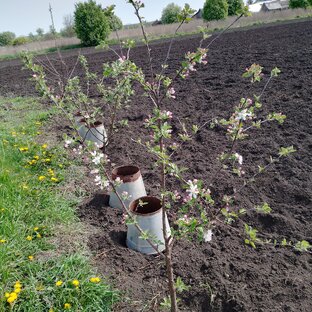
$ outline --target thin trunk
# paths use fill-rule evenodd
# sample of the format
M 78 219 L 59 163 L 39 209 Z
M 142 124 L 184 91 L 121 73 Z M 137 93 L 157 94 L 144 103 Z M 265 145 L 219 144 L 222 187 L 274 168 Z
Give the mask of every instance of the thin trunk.
M 168 281 L 168 286 L 170 295 L 171 307 L 171 312 L 176 312 L 178 311 L 176 291 L 174 283 L 174 279 L 172 259 L 172 249 L 171 236 L 168 237 L 168 231 L 166 221 L 166 206 L 165 208 L 166 200 L 164 195 L 166 188 L 165 171 L 165 167 L 164 160 L 162 160 L 161 169 L 161 181 L 162 203 L 162 216 L 163 234 L 165 242 L 165 259 L 166 269 Z M 160 152 L 163 153 L 163 138 L 160 138 Z M 161 127 L 161 121 L 159 121 L 159 127 Z

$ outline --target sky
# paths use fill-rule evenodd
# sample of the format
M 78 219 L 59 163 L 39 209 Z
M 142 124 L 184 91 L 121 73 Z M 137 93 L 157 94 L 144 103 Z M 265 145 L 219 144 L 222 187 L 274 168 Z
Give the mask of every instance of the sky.
M 86 2 L 81 0 L 0 0 L 0 32 L 7 31 L 12 31 L 18 36 L 27 35 L 31 32 L 35 34 L 37 28 L 43 28 L 46 33 L 49 29 L 51 22 L 49 10 L 49 4 L 50 2 L 53 12 L 54 22 L 56 30 L 59 31 L 63 26 L 64 15 L 73 14 L 75 7 L 75 3 L 82 2 Z M 145 7 L 142 11 L 142 14 L 147 21 L 153 21 L 160 18 L 162 10 L 166 5 L 173 2 L 183 7 L 186 2 L 190 4 L 192 8 L 197 10 L 203 6 L 205 0 L 143 0 Z M 107 0 L 96 0 L 96 2 L 104 7 L 114 4 L 116 5 L 115 12 L 117 16 L 121 18 L 123 24 L 128 24 L 137 23 L 137 20 L 133 13 L 132 6 L 125 0 L 117 0 L 113 1 Z

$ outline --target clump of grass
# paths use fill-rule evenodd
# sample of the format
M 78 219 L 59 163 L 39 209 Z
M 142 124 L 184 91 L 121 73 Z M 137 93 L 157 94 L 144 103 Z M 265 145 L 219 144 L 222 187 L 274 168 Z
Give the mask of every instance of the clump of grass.
M 47 143 L 37 143 L 36 137 L 42 135 L 42 123 L 50 117 L 52 112 L 38 109 L 40 105 L 33 99 L 25 99 L 17 98 L 12 100 L 6 99 L 0 99 L 0 115 L 4 121 L 0 126 L 0 303 L 0 311 L 8 311 L 12 309 L 16 311 L 62 311 L 67 309 L 73 311 L 109 311 L 112 304 L 117 299 L 117 295 L 101 278 L 96 276 L 82 252 L 76 251 L 68 255 L 52 252 L 59 247 L 51 244 L 51 239 L 59 234 L 54 231 L 60 225 L 72 226 L 77 220 L 73 208 L 77 202 L 74 198 L 65 196 L 61 191 L 68 164 L 61 148 L 51 146 Z M 51 258 L 43 255 L 48 255 L 50 250 Z M 25 113 L 25 118 L 19 118 Z

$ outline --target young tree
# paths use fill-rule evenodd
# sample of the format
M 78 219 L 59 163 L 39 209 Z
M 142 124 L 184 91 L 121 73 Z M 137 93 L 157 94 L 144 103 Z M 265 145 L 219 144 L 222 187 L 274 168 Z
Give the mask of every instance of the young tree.
M 178 16 L 181 11 L 181 7 L 178 6 L 173 3 L 170 3 L 163 9 L 161 18 L 161 22 L 164 24 L 169 24 L 178 22 Z
M 0 33 L 0 46 L 2 46 L 11 45 L 13 41 L 15 38 L 15 34 L 13 32 L 7 31 L 5 32 Z
M 36 31 L 37 35 L 39 38 L 43 36 L 44 34 L 44 30 L 41 28 L 37 28 Z
M 228 4 L 226 0 L 206 0 L 206 1 L 203 8 L 203 19 L 207 21 L 213 20 L 217 20 L 226 18 L 228 15 Z
M 312 5 L 312 0 L 310 0 L 310 3 L 309 2 L 309 0 L 290 0 L 289 2 L 289 6 L 291 9 L 302 8 L 306 9 L 306 8 L 310 5 L 308 4 Z
M 244 7 L 244 3 L 243 0 L 227 0 L 228 6 L 228 14 L 229 16 L 238 15 L 241 13 Z
M 105 40 L 109 36 L 110 30 L 109 21 L 103 10 L 103 8 L 94 1 L 90 0 L 87 2 L 81 3 L 77 3 L 75 6 L 74 18 L 75 22 L 75 31 L 78 37 L 81 41 L 83 45 L 88 46 L 92 46 L 100 44 L 100 42 Z
M 62 37 L 73 37 L 75 36 L 74 23 L 74 19 L 72 15 L 70 14 L 66 15 L 65 15 L 63 19 L 63 23 L 64 27 L 62 28 L 60 32 Z

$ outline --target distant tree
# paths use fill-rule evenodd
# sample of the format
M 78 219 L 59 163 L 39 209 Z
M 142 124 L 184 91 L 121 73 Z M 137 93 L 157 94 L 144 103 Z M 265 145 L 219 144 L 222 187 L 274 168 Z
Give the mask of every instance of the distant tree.
M 120 18 L 114 14 L 110 17 L 110 27 L 112 31 L 119 30 L 121 30 L 123 28 L 123 24 Z
M 103 10 L 104 12 L 104 13 L 108 19 L 109 20 L 109 24 L 111 31 L 121 30 L 123 28 L 123 24 L 121 20 L 118 16 L 115 15 L 114 10 L 115 9 L 115 5 L 112 5 L 107 7 Z
M 312 5 L 312 1 L 310 0 L 310 4 L 308 0 L 289 0 L 289 7 L 292 9 L 298 8 L 302 8 L 306 9 L 309 5 Z
M 65 15 L 63 19 L 63 23 L 64 27 L 62 28 L 60 32 L 61 36 L 66 37 L 73 37 L 75 36 L 74 23 L 74 19 L 72 15 L 70 14 L 66 15 Z
M 39 38 L 43 36 L 44 34 L 44 30 L 41 28 L 37 28 L 36 31 L 37 35 Z
M 206 0 L 206 1 L 203 8 L 203 19 L 207 21 L 213 20 L 217 20 L 226 18 L 228 15 L 228 4 L 226 0 Z
M 238 15 L 241 13 L 244 7 L 244 3 L 243 0 L 227 0 L 228 6 L 228 14 L 229 16 Z
M 5 32 L 0 33 L 0 46 L 12 45 L 10 44 L 12 44 L 14 39 L 15 39 L 15 35 L 14 33 L 9 31 L 5 31 Z
M 28 35 L 29 40 L 31 41 L 35 41 L 36 39 L 36 37 L 31 31 Z
M 164 24 L 169 24 L 178 22 L 178 16 L 182 9 L 181 8 L 181 7 L 173 3 L 170 3 L 163 9 L 161 18 L 161 22 Z
M 87 2 L 82 2 L 75 4 L 74 21 L 75 19 L 75 31 L 78 37 L 81 41 L 83 45 L 88 46 L 92 46 L 100 44 L 100 42 L 108 38 L 110 31 L 109 21 L 103 10 L 103 8 L 94 1 L 90 0 Z
M 55 28 L 52 26 L 54 25 L 50 25 L 49 28 L 49 32 L 45 33 L 42 38 L 44 39 L 42 40 L 52 40 L 57 38 L 60 37 L 60 34 L 56 32 Z

